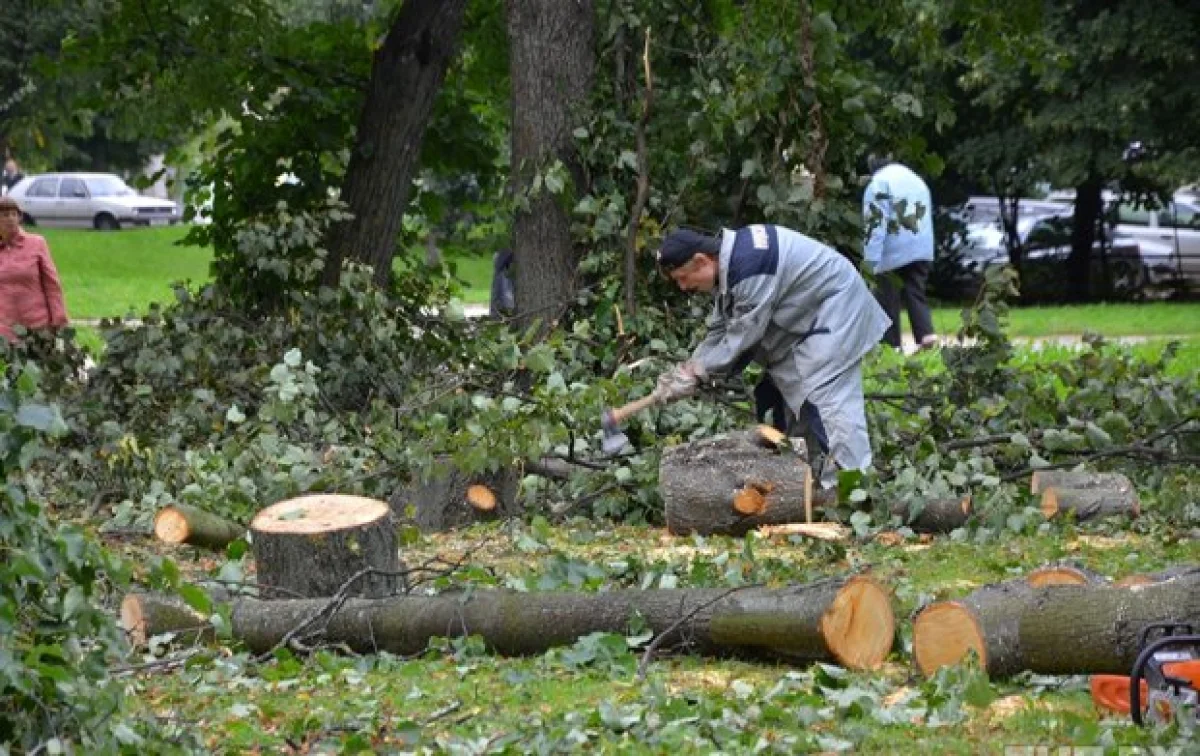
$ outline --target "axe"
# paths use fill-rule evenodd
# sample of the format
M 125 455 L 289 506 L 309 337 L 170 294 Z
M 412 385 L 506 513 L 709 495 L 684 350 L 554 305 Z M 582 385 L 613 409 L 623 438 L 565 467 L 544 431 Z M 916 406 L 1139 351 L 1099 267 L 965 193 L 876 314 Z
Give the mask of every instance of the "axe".
M 602 449 L 606 455 L 614 455 L 628 444 L 629 440 L 625 433 L 621 430 L 620 425 L 628 418 L 660 402 L 660 397 L 655 391 L 648 395 L 620 407 L 607 409 L 602 414 L 602 428 L 603 432 Z

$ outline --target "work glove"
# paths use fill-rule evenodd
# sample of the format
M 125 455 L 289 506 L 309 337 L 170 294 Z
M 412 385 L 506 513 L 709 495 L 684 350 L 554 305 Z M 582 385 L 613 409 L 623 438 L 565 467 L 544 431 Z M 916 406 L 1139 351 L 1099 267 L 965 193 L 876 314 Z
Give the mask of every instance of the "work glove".
M 654 393 L 662 403 L 675 401 L 692 395 L 696 389 L 702 372 L 695 363 L 689 361 L 678 365 L 659 376 Z

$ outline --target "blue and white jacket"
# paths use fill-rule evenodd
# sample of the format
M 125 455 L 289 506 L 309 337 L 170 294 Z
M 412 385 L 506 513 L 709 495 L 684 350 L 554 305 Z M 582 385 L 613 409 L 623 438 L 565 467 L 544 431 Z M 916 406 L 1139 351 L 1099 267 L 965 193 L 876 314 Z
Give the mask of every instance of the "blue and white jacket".
M 918 175 L 902 164 L 892 163 L 878 170 L 873 176 L 863 196 L 863 210 L 864 222 L 868 227 L 874 223 L 864 247 L 864 259 L 876 274 L 898 269 L 917 261 L 932 261 L 934 257 L 933 205 L 928 187 Z M 923 208 L 914 233 L 898 223 L 899 217 L 909 217 L 918 213 L 918 208 Z M 878 208 L 881 217 L 876 221 L 872 206 Z

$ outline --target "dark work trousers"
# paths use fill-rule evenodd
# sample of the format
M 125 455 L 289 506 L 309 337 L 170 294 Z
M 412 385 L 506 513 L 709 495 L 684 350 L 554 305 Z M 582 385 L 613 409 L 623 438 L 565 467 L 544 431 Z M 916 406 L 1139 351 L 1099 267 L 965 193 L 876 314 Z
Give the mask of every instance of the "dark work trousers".
M 931 266 L 929 261 L 918 261 L 894 270 L 876 275 L 876 298 L 892 322 L 883 339 L 884 343 L 899 349 L 901 345 L 900 313 L 902 301 L 908 314 L 915 342 L 919 345 L 925 337 L 934 334 L 931 313 L 925 294 L 925 289 Z M 901 286 L 897 287 L 897 277 Z
M 790 436 L 803 436 L 810 443 L 815 440 L 823 453 L 829 451 L 828 439 L 817 408 L 811 402 L 805 402 L 793 428 L 789 428 L 788 417 L 790 413 L 784 397 L 772 380 L 769 374 L 765 373 L 754 389 L 756 419 L 760 422 L 765 422 L 768 411 L 771 415 L 772 425 L 777 429 Z

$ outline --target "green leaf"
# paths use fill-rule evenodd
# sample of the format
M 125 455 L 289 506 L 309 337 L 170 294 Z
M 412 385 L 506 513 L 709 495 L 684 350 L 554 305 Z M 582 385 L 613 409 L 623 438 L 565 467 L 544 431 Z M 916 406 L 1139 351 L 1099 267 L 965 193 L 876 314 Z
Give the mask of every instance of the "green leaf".
M 201 614 L 205 616 L 211 614 L 212 607 L 211 600 L 204 590 L 192 584 L 184 584 L 179 586 L 178 592 L 181 598 L 192 608 Z
M 22 404 L 16 414 L 16 421 L 19 425 L 41 431 L 47 431 L 54 427 L 59 418 L 58 412 L 54 407 L 43 404 Z

